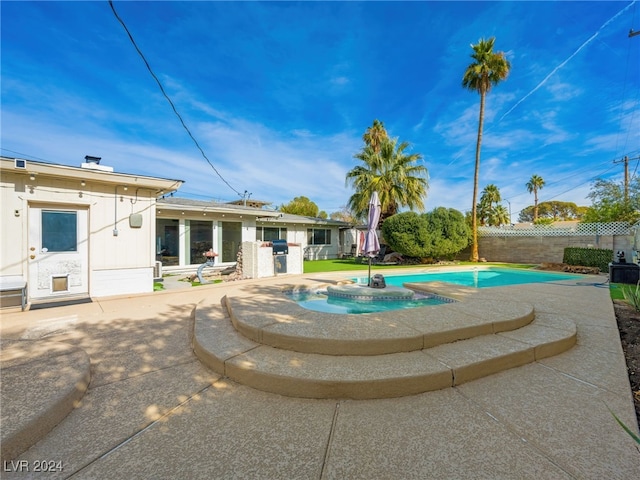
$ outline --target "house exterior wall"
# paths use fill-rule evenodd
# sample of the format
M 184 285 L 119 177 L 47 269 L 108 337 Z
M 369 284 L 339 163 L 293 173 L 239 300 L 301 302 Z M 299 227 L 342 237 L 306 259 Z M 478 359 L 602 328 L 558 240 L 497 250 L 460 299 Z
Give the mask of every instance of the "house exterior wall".
M 93 297 L 153 292 L 153 271 L 155 259 L 154 241 L 155 233 L 155 197 L 157 190 L 132 182 L 128 184 L 126 192 L 122 185 L 103 183 L 92 178 L 91 172 L 87 172 L 86 179 L 65 177 L 64 169 L 60 175 L 36 175 L 32 181 L 28 170 L 16 171 L 6 168 L 7 163 L 4 159 L 0 182 L 1 188 L 0 224 L 3 234 L 0 239 L 0 275 L 20 275 L 29 283 L 31 255 L 38 259 L 38 253 L 30 243 L 29 211 L 34 208 L 51 209 L 76 209 L 87 211 L 87 229 L 86 236 L 88 245 L 87 264 L 82 266 L 88 270 L 87 294 Z M 130 226 L 130 214 L 138 214 L 141 218 L 141 226 L 137 228 Z M 73 174 L 82 175 L 81 169 L 75 168 Z
M 25 180 L 29 177 L 20 178 L 16 175 L 2 173 L 0 180 L 0 203 L 1 221 L 0 225 L 2 233 L 0 237 L 0 271 L 2 275 L 27 275 L 23 268 L 26 264 L 28 248 L 26 244 L 28 231 L 27 222 L 28 213 L 26 197 Z
M 178 265 L 167 266 L 163 263 L 163 272 L 178 272 L 194 270 L 200 263 L 204 263 L 205 259 L 191 259 L 191 263 L 187 262 L 187 257 L 185 253 L 190 246 L 188 228 L 186 224 L 186 220 L 203 220 L 212 221 L 213 235 L 213 250 L 219 254 L 221 250 L 219 230 L 221 222 L 242 222 L 242 243 L 249 242 L 256 242 L 256 228 L 261 227 L 278 227 L 287 229 L 286 239 L 289 244 L 296 244 L 300 246 L 304 259 L 311 260 L 338 258 L 340 253 L 340 229 L 334 225 L 296 223 L 282 218 L 277 221 L 263 222 L 258 223 L 255 217 L 262 216 L 261 210 L 257 210 L 253 217 L 246 213 L 234 215 L 207 212 L 206 218 L 202 211 L 202 207 L 191 207 L 186 205 L 182 208 L 168 208 L 159 203 L 156 210 L 159 211 L 157 219 L 178 221 L 179 227 L 179 246 Z M 331 231 L 331 243 L 324 245 L 308 245 L 308 228 L 327 229 Z M 235 262 L 222 262 L 218 256 L 215 265 L 231 265 Z M 156 259 L 162 262 L 162 257 Z M 247 254 L 243 250 L 243 255 Z
M 317 260 L 334 259 L 339 257 L 341 253 L 339 244 L 340 240 L 340 232 L 338 227 L 330 226 L 324 226 L 320 225 L 311 227 L 302 225 L 304 241 L 301 244 L 304 250 L 304 258 L 307 260 Z M 309 244 L 307 232 L 308 228 L 317 228 L 326 229 L 331 231 L 331 243 L 318 245 Z

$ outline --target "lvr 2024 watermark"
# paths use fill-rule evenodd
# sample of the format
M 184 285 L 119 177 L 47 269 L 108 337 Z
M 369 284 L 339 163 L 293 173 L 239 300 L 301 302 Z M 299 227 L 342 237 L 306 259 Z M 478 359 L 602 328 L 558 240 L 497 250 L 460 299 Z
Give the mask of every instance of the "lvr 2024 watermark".
M 46 460 L 37 460 L 33 461 L 25 460 L 12 460 L 10 461 L 3 461 L 3 466 L 2 471 L 5 472 L 61 472 L 65 469 L 62 461 Z

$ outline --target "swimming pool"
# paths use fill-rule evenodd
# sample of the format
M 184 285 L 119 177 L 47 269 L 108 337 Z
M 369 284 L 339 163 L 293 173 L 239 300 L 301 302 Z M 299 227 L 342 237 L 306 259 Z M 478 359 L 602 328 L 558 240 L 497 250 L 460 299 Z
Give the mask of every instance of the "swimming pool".
M 477 288 L 485 288 L 534 283 L 538 283 L 578 279 L 580 275 L 503 268 L 488 268 L 484 269 L 457 270 L 433 272 L 425 272 L 417 274 L 401 275 L 390 275 L 384 277 L 387 285 L 396 286 L 402 286 L 406 283 L 411 283 L 437 281 L 450 283 Z M 367 285 L 368 277 L 360 277 L 352 279 L 357 283 Z
M 437 281 L 450 283 L 477 288 L 486 288 L 577 279 L 581 275 L 503 268 L 490 268 L 475 268 L 464 270 L 437 271 L 403 275 L 388 275 L 384 277 L 387 286 L 401 287 L 406 283 L 413 283 Z M 353 299 L 330 297 L 323 291 L 300 291 L 286 295 L 305 309 L 327 313 L 350 314 L 361 314 L 445 304 L 455 301 L 444 297 L 432 294 L 416 292 L 414 298 L 410 300 L 388 300 L 380 301 L 370 300 L 366 301 Z M 368 284 L 368 277 L 359 277 L 351 279 L 359 284 L 364 285 Z

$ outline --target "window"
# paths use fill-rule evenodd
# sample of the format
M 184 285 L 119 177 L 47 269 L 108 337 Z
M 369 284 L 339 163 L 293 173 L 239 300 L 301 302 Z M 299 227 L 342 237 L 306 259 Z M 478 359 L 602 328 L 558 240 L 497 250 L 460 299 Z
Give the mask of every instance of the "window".
M 220 257 L 219 256 L 221 262 L 237 262 L 237 256 L 242 240 L 242 222 L 219 222 L 219 244 L 221 248 Z
M 193 220 L 187 221 L 188 227 L 188 234 L 190 249 L 190 258 L 187 258 L 186 263 L 189 264 L 197 264 L 204 263 L 206 260 L 204 253 L 212 248 L 213 244 L 213 222 L 209 221 L 198 221 Z
M 156 222 L 156 232 L 157 237 L 156 241 L 157 259 L 162 261 L 163 265 L 169 266 L 178 265 L 179 261 L 179 237 L 178 220 L 168 219 L 158 219 Z
M 307 243 L 310 245 L 324 245 L 331 244 L 331 229 L 307 229 Z
M 70 211 L 53 211 L 43 210 L 41 219 L 42 227 L 42 249 L 46 248 L 48 252 L 73 252 L 77 251 L 77 213 Z
M 256 227 L 256 241 L 270 241 L 280 239 L 287 239 L 287 228 L 271 227 Z

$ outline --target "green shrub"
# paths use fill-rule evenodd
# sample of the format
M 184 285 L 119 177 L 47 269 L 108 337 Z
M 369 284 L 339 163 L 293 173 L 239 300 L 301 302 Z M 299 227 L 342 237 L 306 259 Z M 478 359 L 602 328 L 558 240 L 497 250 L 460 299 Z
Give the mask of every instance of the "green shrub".
M 563 263 L 570 265 L 575 265 L 593 267 L 598 267 L 602 271 L 608 271 L 608 265 L 613 259 L 613 250 L 607 249 L 584 248 L 572 247 L 568 247 L 564 249 Z
M 410 257 L 425 258 L 429 257 L 449 259 L 468 246 L 470 237 L 470 230 L 465 221 L 463 214 L 457 210 L 438 207 L 432 211 L 421 215 L 414 212 L 406 212 L 394 215 L 385 220 L 382 227 L 383 236 L 386 242 L 393 250 Z
M 385 220 L 382 226 L 382 234 L 385 241 L 393 250 L 407 256 L 420 258 L 430 256 L 431 248 L 431 236 L 427 228 L 427 222 L 418 214 L 414 212 L 406 212 L 391 216 Z

